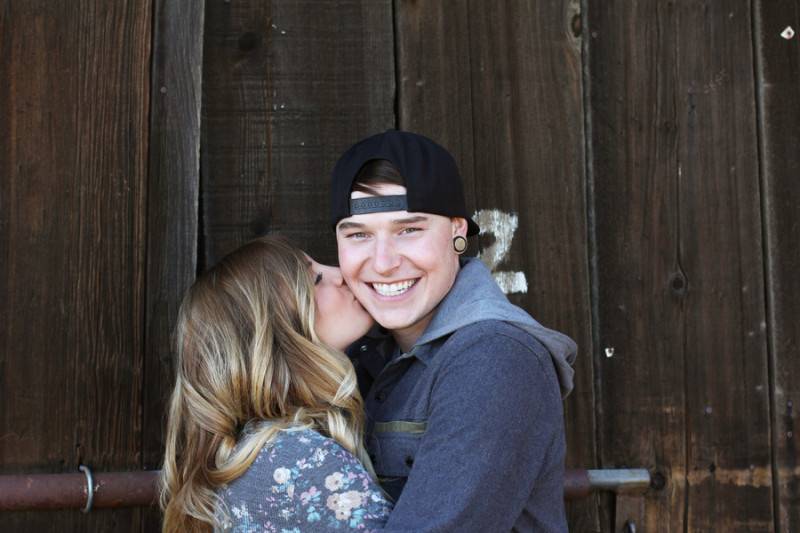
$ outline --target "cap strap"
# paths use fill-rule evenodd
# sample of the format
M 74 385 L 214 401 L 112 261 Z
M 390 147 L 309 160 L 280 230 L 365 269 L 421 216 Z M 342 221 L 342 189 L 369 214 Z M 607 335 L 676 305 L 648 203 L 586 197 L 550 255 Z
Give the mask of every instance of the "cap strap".
M 350 200 L 350 214 L 355 215 L 391 211 L 402 211 L 407 210 L 407 204 L 406 195 L 394 195 L 392 196 L 379 196 L 359 198 Z

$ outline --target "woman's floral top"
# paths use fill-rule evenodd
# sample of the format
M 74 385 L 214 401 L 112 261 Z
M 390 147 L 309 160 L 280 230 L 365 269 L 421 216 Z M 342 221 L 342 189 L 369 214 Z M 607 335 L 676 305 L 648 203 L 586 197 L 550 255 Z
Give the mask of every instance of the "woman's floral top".
M 222 531 L 239 533 L 252 532 L 296 533 L 353 530 L 369 531 L 380 529 L 387 519 L 392 506 L 358 460 L 333 440 L 309 429 L 281 431 L 274 440 L 262 449 L 254 462 L 244 474 L 229 484 L 221 487 L 217 492 L 227 512 L 227 516 L 217 513 L 222 520 Z

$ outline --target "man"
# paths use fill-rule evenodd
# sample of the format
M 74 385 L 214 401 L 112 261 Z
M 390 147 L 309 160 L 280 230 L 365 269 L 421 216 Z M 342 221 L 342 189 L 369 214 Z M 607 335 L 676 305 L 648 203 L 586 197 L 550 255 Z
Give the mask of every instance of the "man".
M 341 272 L 356 297 L 388 335 L 365 338 L 351 349 L 368 413 L 367 446 L 384 489 L 397 501 L 385 531 L 558 531 L 566 531 L 563 497 L 564 439 L 562 396 L 571 391 L 575 344 L 563 334 L 544 328 L 518 307 L 510 304 L 480 260 L 461 257 L 467 246 L 466 238 L 480 230 L 467 214 L 461 180 L 453 156 L 433 141 L 412 133 L 391 130 L 354 144 L 339 160 L 332 175 L 332 220 L 336 233 Z

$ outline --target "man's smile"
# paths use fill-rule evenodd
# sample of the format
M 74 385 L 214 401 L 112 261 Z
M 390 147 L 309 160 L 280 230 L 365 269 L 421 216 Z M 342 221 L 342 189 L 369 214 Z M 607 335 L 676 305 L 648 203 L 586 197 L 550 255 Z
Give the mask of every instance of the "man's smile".
M 415 279 L 410 279 L 387 283 L 374 282 L 368 283 L 378 295 L 385 297 L 396 297 L 404 294 L 415 285 L 420 278 L 413 278 Z

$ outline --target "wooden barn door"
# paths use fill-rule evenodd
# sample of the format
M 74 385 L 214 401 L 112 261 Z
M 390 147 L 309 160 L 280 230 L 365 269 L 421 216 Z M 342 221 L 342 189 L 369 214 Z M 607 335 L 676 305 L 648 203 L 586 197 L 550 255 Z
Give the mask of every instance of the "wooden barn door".
M 800 37 L 781 38 L 787 24 L 800 31 L 799 0 L 635 0 L 435 0 L 118 0 L 0 1 L 0 473 L 74 472 L 82 462 L 98 470 L 157 469 L 163 452 L 164 400 L 172 384 L 169 340 L 180 298 L 196 273 L 257 234 L 283 232 L 322 262 L 336 263 L 335 243 L 328 219 L 328 175 L 341 151 L 361 137 L 394 127 L 416 131 L 438 140 L 456 156 L 466 183 L 467 201 L 484 229 L 473 248 L 488 263 L 513 302 L 579 342 L 575 390 L 566 402 L 568 468 L 649 468 L 652 489 L 635 498 L 599 494 L 567 506 L 571 531 L 618 531 L 632 518 L 640 531 L 793 531 L 800 528 L 796 414 L 800 399 L 798 195 L 800 120 Z M 0 516 L 1 531 L 157 531 L 159 514 L 154 510 L 7 513 Z
M 194 276 L 196 243 L 202 3 L 164 1 L 78 1 L 3 2 L 0 6 L 0 314 L 0 473 L 76 472 L 81 463 L 99 471 L 157 468 L 162 452 L 163 401 L 169 365 L 169 329 L 179 296 Z M 157 531 L 158 514 L 134 508 L 81 514 L 76 511 L 4 513 L 0 517 L 1 531 Z
M 797 479 L 793 403 L 798 401 L 798 266 L 797 223 L 800 218 L 797 184 L 800 94 L 800 41 L 780 36 L 788 24 L 798 28 L 800 13 L 797 1 L 692 1 L 589 2 L 587 34 L 590 144 L 589 178 L 592 185 L 595 307 L 598 434 L 598 452 L 603 466 L 641 465 L 651 470 L 654 482 L 642 506 L 618 507 L 617 526 L 630 515 L 647 532 L 706 531 L 797 531 Z

